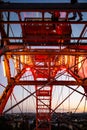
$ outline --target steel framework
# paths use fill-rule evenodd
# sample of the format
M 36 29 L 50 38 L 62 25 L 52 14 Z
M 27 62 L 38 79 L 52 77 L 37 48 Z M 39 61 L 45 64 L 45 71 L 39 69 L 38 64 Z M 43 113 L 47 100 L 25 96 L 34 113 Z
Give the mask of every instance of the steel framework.
M 87 29 L 87 19 L 85 18 L 81 21 L 73 20 L 69 20 L 69 14 L 72 12 L 78 12 L 87 13 L 87 3 L 80 3 L 76 5 L 72 5 L 68 3 L 28 3 L 3 3 L 3 1 L 0 5 L 0 32 L 1 36 L 0 47 L 0 56 L 5 58 L 4 59 L 5 71 L 8 83 L 3 92 L 0 98 L 0 113 L 2 114 L 10 110 L 10 109 L 4 112 L 4 109 L 9 98 L 16 84 L 17 85 L 35 85 L 35 91 L 31 95 L 36 94 L 36 130 L 44 130 L 42 129 L 51 130 L 51 124 L 50 126 L 52 112 L 54 112 L 51 107 L 52 105 L 52 90 L 54 85 L 76 86 L 75 85 L 81 86 L 85 89 L 83 95 L 87 97 L 87 79 L 86 81 L 87 75 L 82 73 L 83 66 L 86 70 L 87 41 L 87 37 L 86 33 Z M 58 20 L 52 19 L 52 15 L 56 12 L 66 12 L 66 17 L 62 18 L 56 19 Z M 66 72 L 70 74 L 74 79 L 74 80 L 67 81 L 58 79 L 62 74 L 63 76 Z M 21 80 L 22 76 L 27 72 L 25 71 L 31 71 L 33 76 L 33 80 Z M 76 24 L 78 28 L 82 25 L 82 29 L 79 30 L 79 35 L 75 36 L 72 35 L 74 29 Z M 11 70 L 10 60 L 13 60 L 14 64 L 14 68 L 16 69 L 16 73 L 13 77 Z M 24 99 L 12 107 L 11 109 L 25 100 L 31 96 L 29 96 Z M 17 32 L 20 27 L 19 33 Z M 31 16 L 32 11 L 33 15 Z M 35 15 L 36 12 L 37 18 Z M 20 32 L 22 35 L 20 36 Z

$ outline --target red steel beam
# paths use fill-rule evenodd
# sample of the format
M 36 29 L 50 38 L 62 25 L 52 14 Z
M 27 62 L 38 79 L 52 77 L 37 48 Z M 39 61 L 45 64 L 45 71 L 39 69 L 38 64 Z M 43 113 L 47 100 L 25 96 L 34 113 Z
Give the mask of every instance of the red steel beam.
M 63 80 L 59 81 L 54 80 L 56 81 L 29 81 L 25 80 L 23 81 L 15 81 L 14 84 L 17 85 L 47 85 L 45 84 L 54 85 L 83 85 L 83 82 L 82 81 L 76 82 L 78 81 L 64 81 L 66 80 L 61 81 Z
M 5 89 L 0 99 L 0 116 L 2 114 L 8 100 L 13 90 L 14 86 L 12 85 L 13 86 L 9 85 L 5 88 Z
M 42 51 L 25 51 L 27 52 L 23 51 L 17 52 L 19 51 L 11 52 L 6 52 L 7 55 L 74 55 L 72 56 L 78 55 L 82 56 L 83 55 L 87 55 L 87 51 L 82 52 L 82 50 L 80 53 L 80 50 L 78 51 L 77 52 L 72 50 L 73 51 L 64 51 L 66 50 L 58 51 L 57 50 L 55 51 L 56 50 L 48 51 L 45 49 L 45 51 L 41 50 Z
M 71 20 L 73 21 L 45 21 L 46 19 L 46 17 L 44 21 L 37 21 L 39 20 L 35 21 L 21 21 L 23 20 L 19 21 L 14 20 L 16 21 L 0 21 L 0 24 L 15 24 L 13 25 L 20 24 L 87 24 L 87 21 L 84 21 L 84 18 L 83 21 L 78 21 L 80 22 L 76 21 Z M 50 18 L 49 20 L 51 20 Z M 30 19 L 31 19 L 31 18 L 30 17 Z
M 17 12 L 20 11 L 18 12 L 31 11 L 48 11 L 52 10 L 50 11 L 55 10 L 53 11 L 57 10 L 61 11 L 59 10 L 64 11 L 77 11 L 75 10 L 82 11 L 87 11 L 87 3 L 78 3 L 73 5 L 69 3 L 14 3 L 4 2 L 6 3 L 3 2 L 1 3 L 0 4 L 0 11 L 3 12 L 1 11 L 6 11 L 10 12 L 11 11 Z
M 38 34 L 32 35 L 34 34 L 30 35 L 32 34 L 28 34 L 28 36 L 24 37 L 5 37 L 2 39 L 6 40 L 10 39 L 8 40 L 22 40 L 23 39 L 28 41 L 26 42 L 32 42 L 30 41 L 34 42 L 37 41 L 35 42 L 39 41 L 37 42 L 43 41 L 41 42 L 45 41 L 49 42 L 47 41 L 51 42 L 49 41 L 54 42 L 57 40 L 63 40 L 61 39 L 66 40 L 87 40 L 87 37 L 68 37 L 70 36 L 65 37 L 61 35 L 58 36 L 58 34 L 50 34 L 52 35 L 48 34 L 49 35 L 44 34 L 46 35 L 40 34 L 36 35 Z M 44 36 L 44 37 L 43 38 L 43 36 Z M 62 44 L 62 43 L 61 42 L 61 44 Z

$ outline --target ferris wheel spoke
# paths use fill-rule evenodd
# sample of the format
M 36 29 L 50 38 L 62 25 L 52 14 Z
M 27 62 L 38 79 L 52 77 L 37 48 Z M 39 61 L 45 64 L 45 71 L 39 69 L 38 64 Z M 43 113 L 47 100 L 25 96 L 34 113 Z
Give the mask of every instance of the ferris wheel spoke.
M 61 106 L 71 95 L 76 91 L 74 89 L 63 101 L 59 104 L 58 105 L 56 108 L 55 107 L 53 111 L 55 112 L 57 108 Z M 78 88 L 77 86 L 76 90 Z
M 80 101 L 79 102 L 79 103 L 76 108 L 74 112 L 75 113 L 80 105 L 84 97 L 84 95 L 83 95 Z
M 79 91 L 67 85 L 64 85 L 69 88 L 82 95 L 87 97 L 87 95 L 86 94 Z M 80 86 L 76 87 L 79 88 L 79 87 Z
M 86 107 L 87 97 L 85 97 L 84 109 L 84 113 L 86 109 Z

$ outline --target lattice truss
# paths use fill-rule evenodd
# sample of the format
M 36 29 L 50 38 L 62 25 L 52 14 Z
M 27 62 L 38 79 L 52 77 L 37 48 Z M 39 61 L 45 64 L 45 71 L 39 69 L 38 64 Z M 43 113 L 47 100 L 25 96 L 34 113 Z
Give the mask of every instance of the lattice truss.
M 50 129 L 50 125 L 51 119 L 52 114 L 62 110 L 63 110 L 63 107 L 70 110 L 64 110 L 67 111 L 77 111 L 82 100 L 86 107 L 86 103 L 85 100 L 87 96 L 87 57 L 86 59 L 87 51 L 87 21 L 86 17 L 87 13 L 86 4 L 78 4 L 79 12 L 83 12 L 83 20 L 78 22 L 77 19 L 79 18 L 73 20 L 69 20 L 69 18 L 72 14 L 71 12 L 77 11 L 77 7 L 73 6 L 69 4 L 35 4 L 31 4 L 25 4 L 26 8 L 24 7 L 22 3 L 18 4 L 14 7 L 12 3 L 2 3 L 0 6 L 0 19 L 1 17 L 0 26 L 0 35 L 1 37 L 0 46 L 1 64 L 0 62 L 1 69 L 1 73 L 3 67 L 3 74 L 1 74 L 1 81 L 0 85 L 1 89 L 0 104 L 0 113 L 3 114 L 12 110 L 18 107 L 21 112 L 25 111 L 23 104 L 27 106 L 27 111 L 31 111 L 28 106 L 32 106 L 32 96 L 35 100 L 35 104 L 36 118 L 36 128 L 39 129 L 43 127 L 48 130 Z M 79 104 L 75 108 L 72 94 L 73 96 L 82 95 L 81 99 L 77 99 Z M 15 95 L 16 87 L 17 87 L 19 96 Z M 69 97 L 73 100 L 71 101 L 69 98 L 70 103 L 66 103 Z M 19 101 L 21 92 L 23 97 Z M 83 104 L 83 111 L 87 111 Z M 11 102 L 11 107 L 8 107 L 9 102 Z M 63 91 L 64 87 L 67 89 Z M 57 19 L 55 16 L 56 13 Z M 74 107 L 72 110 L 73 105 Z M 27 101 L 27 103 L 24 102 Z

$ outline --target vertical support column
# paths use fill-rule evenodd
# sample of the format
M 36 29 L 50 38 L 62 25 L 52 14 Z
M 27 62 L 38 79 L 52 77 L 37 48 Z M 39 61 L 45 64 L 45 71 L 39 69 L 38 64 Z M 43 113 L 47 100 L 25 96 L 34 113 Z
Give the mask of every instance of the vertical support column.
M 52 86 L 44 86 L 42 89 L 40 86 L 36 86 L 36 130 L 45 130 L 43 129 L 48 130 L 52 129 L 51 128 L 50 122 L 51 120 L 51 106 L 52 92 Z
M 7 37 L 9 37 L 9 26 L 11 25 L 7 24 Z M 10 21 L 10 12 L 6 12 L 8 13 L 7 18 L 8 21 Z
M 75 63 L 74 72 L 77 76 L 78 72 L 78 64 L 77 64 L 79 60 L 78 61 L 79 56 L 75 56 Z

